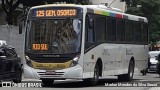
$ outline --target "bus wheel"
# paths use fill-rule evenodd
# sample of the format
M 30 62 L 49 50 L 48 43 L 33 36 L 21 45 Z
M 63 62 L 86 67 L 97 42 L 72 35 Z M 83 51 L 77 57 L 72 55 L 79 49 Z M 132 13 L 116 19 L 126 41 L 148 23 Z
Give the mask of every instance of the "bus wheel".
M 89 82 L 90 80 L 89 84 L 93 86 L 97 85 L 99 78 L 99 67 L 97 63 L 94 69 L 94 74 L 93 78 L 90 79 Z
M 99 67 L 97 63 L 94 70 L 94 78 L 93 76 L 91 85 L 97 85 L 99 78 Z
M 86 79 L 82 80 L 87 84 L 94 86 L 97 85 L 99 78 L 99 67 L 97 63 L 94 69 L 94 74 L 93 78 Z
M 52 86 L 54 81 L 55 80 L 51 80 L 45 79 L 43 80 L 42 78 L 42 82 L 44 87 L 48 86 Z
M 133 61 L 130 61 L 128 69 L 128 73 L 127 74 L 119 75 L 118 74 L 118 79 L 121 81 L 131 81 L 133 79 L 134 69 L 134 65 Z

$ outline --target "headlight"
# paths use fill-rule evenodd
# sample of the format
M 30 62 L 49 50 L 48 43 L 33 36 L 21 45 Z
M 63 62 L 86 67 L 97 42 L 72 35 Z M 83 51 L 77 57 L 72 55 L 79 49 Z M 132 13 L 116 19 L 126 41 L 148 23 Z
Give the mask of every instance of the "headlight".
M 28 56 L 25 56 L 26 64 L 31 67 L 33 67 L 31 60 Z
M 73 58 L 71 66 L 72 67 L 77 65 L 80 57 L 80 55 L 77 55 L 77 56 Z

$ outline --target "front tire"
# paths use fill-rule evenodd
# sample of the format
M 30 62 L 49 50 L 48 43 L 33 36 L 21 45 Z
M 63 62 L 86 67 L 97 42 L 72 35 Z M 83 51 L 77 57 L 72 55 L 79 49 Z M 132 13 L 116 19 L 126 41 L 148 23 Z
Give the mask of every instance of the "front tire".
M 128 69 L 128 73 L 127 74 L 119 75 L 118 76 L 118 80 L 123 81 L 131 81 L 133 79 L 134 69 L 134 62 L 132 61 L 130 61 Z
M 84 79 L 84 81 L 85 83 L 93 86 L 97 85 L 99 78 L 99 70 L 100 72 L 99 67 L 97 63 L 94 69 L 94 74 L 93 78 L 88 79 Z

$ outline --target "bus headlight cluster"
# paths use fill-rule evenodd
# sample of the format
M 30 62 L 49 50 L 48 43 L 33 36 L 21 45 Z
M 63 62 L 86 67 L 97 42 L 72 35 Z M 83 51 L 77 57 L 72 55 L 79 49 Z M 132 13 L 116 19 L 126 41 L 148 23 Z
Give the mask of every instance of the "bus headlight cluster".
M 28 56 L 25 56 L 26 62 L 27 65 L 31 67 L 33 67 L 31 60 Z
M 80 55 L 77 55 L 77 56 L 73 58 L 71 66 L 72 67 L 77 65 L 80 57 Z

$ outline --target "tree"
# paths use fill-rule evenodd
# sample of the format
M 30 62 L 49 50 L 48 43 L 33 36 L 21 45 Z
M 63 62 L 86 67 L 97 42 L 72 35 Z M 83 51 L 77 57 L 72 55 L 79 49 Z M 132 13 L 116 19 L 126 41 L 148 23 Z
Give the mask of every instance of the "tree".
M 52 4 L 58 2 L 75 3 L 73 4 L 89 4 L 89 0 L 1 0 L 2 2 L 2 7 L 6 14 L 6 20 L 8 24 L 9 25 L 13 25 L 13 20 L 14 16 L 13 15 L 15 14 L 13 14 L 15 10 L 19 5 L 20 4 L 24 5 L 23 6 L 23 12 L 24 12 L 20 19 L 20 21 L 24 21 L 26 17 L 28 11 L 30 7 L 40 5 L 48 4 Z
M 92 4 L 88 1 L 90 0 L 22 0 L 22 2 L 21 2 L 23 6 L 23 10 L 24 14 L 21 16 L 20 21 L 24 21 L 27 15 L 27 13 L 30 7 L 40 5 L 49 4 L 53 4 L 59 2 L 63 2 L 71 4 L 71 3 L 76 4 Z
M 45 0 L 22 0 L 22 2 L 20 2 L 24 5 L 23 6 L 31 7 L 34 6 L 41 5 L 45 4 Z
M 48 3 L 51 4 L 57 2 L 63 2 L 76 4 L 89 4 L 89 0 L 44 0 Z
M 21 2 L 21 0 L 16 0 L 18 1 L 12 0 L 1 0 L 2 4 L 2 7 L 6 14 L 6 20 L 8 24 L 9 25 L 13 25 L 13 14 L 15 10 Z
M 45 3 L 50 4 L 52 4 L 58 2 L 64 2 L 69 3 L 82 4 L 88 4 L 89 1 L 87 0 L 22 0 L 22 4 L 25 6 L 29 7 L 38 5 L 47 4 Z
M 128 13 L 132 14 L 146 17 L 148 19 L 149 27 L 148 25 L 149 31 L 149 40 L 150 38 L 149 43 L 150 43 L 152 47 L 160 40 L 160 26 L 159 28 L 160 24 L 160 0 L 122 0 L 120 1 L 125 1 L 127 5 L 127 9 L 126 13 Z

